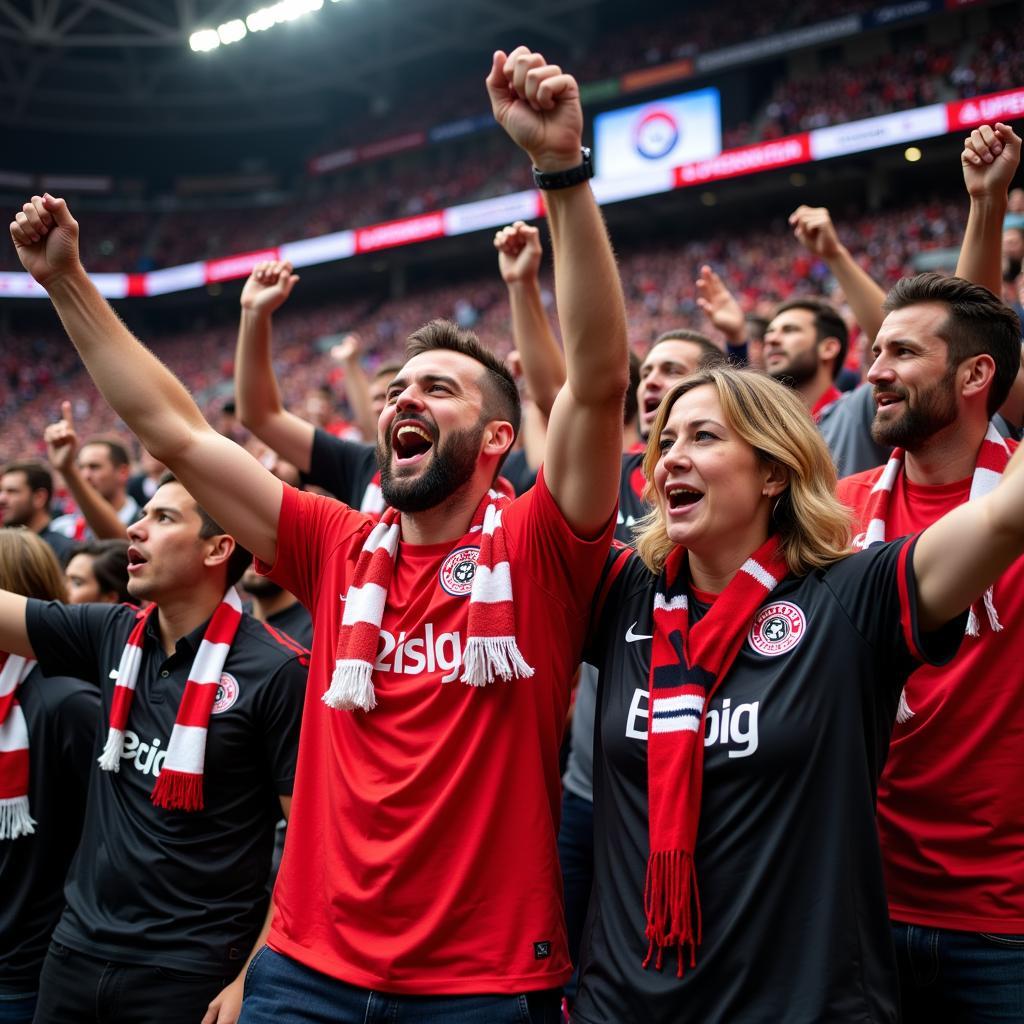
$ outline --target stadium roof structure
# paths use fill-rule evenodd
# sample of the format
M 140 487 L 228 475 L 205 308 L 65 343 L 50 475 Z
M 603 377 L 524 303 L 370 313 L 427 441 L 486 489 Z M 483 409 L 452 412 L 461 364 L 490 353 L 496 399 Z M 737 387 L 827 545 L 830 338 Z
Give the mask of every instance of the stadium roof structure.
M 458 61 L 462 67 L 528 28 L 531 40 L 556 42 L 563 51 L 579 46 L 589 11 L 604 0 L 385 0 L 352 0 L 330 4 L 268 32 L 250 33 L 243 44 L 223 47 L 212 53 L 194 53 L 188 44 L 192 32 L 248 16 L 260 2 L 243 0 L 0 0 L 0 122 L 4 127 L 118 135 L 225 133 L 328 122 L 346 102 L 366 106 L 392 92 L 404 70 L 432 58 Z

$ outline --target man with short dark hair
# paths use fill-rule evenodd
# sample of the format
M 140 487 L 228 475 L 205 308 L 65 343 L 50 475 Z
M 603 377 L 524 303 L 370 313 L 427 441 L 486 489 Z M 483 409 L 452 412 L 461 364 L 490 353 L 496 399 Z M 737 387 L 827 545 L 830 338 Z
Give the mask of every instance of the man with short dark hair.
M 275 891 L 277 910 L 266 948 L 251 965 L 244 1021 L 324 1020 L 363 1023 L 370 1005 L 381 1018 L 441 1021 L 557 1020 L 560 986 L 570 975 L 557 858 L 558 752 L 589 604 L 603 567 L 614 524 L 627 370 L 625 310 L 615 262 L 598 206 L 587 183 L 593 168 L 582 141 L 583 117 L 576 80 L 525 47 L 493 55 L 487 86 L 495 119 L 532 160 L 536 183 L 546 191 L 568 379 L 552 408 L 542 471 L 533 490 L 512 502 L 493 490 L 499 466 L 514 440 L 519 396 L 507 370 L 470 347 L 417 350 L 390 385 L 378 429 L 378 458 L 386 509 L 379 521 L 332 499 L 291 489 L 206 423 L 185 389 L 127 330 L 91 284 L 77 257 L 77 226 L 63 201 L 45 195 L 26 202 L 11 229 L 23 266 L 44 286 L 103 395 L 139 438 L 258 557 L 261 567 L 313 611 L 315 638 L 296 782 L 296 809 Z
M 0 521 L 4 527 L 24 527 L 38 534 L 53 550 L 63 565 L 75 548 L 74 541 L 51 528 L 52 518 L 50 512 L 53 490 L 52 475 L 42 463 L 30 460 L 10 462 L 0 469 Z
M 1024 732 L 1019 639 L 1024 613 L 1024 560 L 1018 560 L 972 609 L 966 637 L 954 659 L 943 667 L 922 666 L 910 678 L 904 691 L 878 795 L 878 817 L 900 976 L 902 1019 L 909 1024 L 946 1020 L 1019 1020 L 1021 979 L 1024 971 L 1024 804 L 1021 800 L 1021 736 Z M 1016 445 L 1001 438 L 990 419 L 1005 399 L 1020 367 L 1020 324 L 1016 315 L 987 289 L 960 279 L 926 274 L 898 282 L 889 294 L 868 377 L 877 407 L 871 433 L 878 444 L 896 447 L 887 465 L 841 480 L 838 496 L 853 508 L 861 531 L 855 542 L 861 547 L 923 530 L 947 512 L 992 490 Z M 1004 125 L 990 153 L 1019 156 L 1020 140 Z M 1002 174 L 999 158 L 985 166 L 964 168 L 968 181 Z M 999 202 L 989 214 L 999 222 Z
M 68 876 L 65 910 L 56 928 L 40 981 L 36 1024 L 180 1024 L 198 1024 L 212 1004 L 237 1014 L 245 964 L 269 926 L 265 891 L 277 818 L 289 808 L 308 659 L 302 647 L 243 614 L 234 586 L 252 559 L 173 478 L 165 478 L 138 521 L 129 526 L 129 590 L 134 600 L 152 602 L 144 612 L 125 604 L 66 604 L 29 600 L 0 590 L 0 649 L 36 659 L 45 675 L 74 673 L 101 688 L 102 712 L 80 846 Z
M 817 423 L 825 413 L 842 396 L 834 383 L 844 365 L 849 339 L 848 329 L 839 312 L 827 301 L 812 297 L 790 299 L 776 307 L 764 336 L 763 350 L 765 370 L 773 377 L 797 391 Z
M 44 436 L 51 465 L 60 473 L 79 508 L 79 512 L 62 516 L 54 520 L 52 529 L 78 541 L 94 539 L 98 536 L 104 539 L 123 539 L 125 527 L 136 519 L 140 512 L 139 506 L 127 491 L 131 460 L 125 446 L 115 439 L 104 437 L 89 438 L 79 447 L 72 416 L 72 404 L 64 400 L 61 420 L 47 427 Z

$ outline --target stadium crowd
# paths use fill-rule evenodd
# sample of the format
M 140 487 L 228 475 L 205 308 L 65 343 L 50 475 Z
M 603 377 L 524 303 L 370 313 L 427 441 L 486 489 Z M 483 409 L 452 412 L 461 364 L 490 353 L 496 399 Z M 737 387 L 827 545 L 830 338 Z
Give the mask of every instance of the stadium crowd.
M 234 206 L 212 197 L 197 209 L 159 209 L 121 213 L 85 208 L 79 214 L 89 233 L 82 254 L 93 272 L 141 271 L 262 249 L 276 244 L 374 224 L 530 188 L 529 170 L 509 161 L 500 136 L 478 133 L 361 163 L 318 178 L 300 171 L 256 204 L 236 197 Z M 838 60 L 833 52 L 816 51 L 806 66 L 780 77 L 767 97 L 762 89 L 752 90 L 750 106 L 738 106 L 732 93 L 724 108 L 723 143 L 729 149 L 798 132 L 957 98 L 965 98 L 1016 87 L 1024 78 L 1024 23 L 1019 20 L 979 38 L 943 44 L 922 41 L 909 46 L 896 34 L 887 37 L 886 50 Z M 480 115 L 477 81 L 471 76 L 456 79 L 450 90 L 473 101 L 464 111 L 456 103 L 451 116 Z M 698 27 L 697 37 L 727 34 L 731 19 L 718 7 L 700 15 L 710 23 L 706 32 Z M 795 25 L 808 23 L 811 5 L 777 5 Z M 424 128 L 420 111 L 408 125 L 388 117 L 389 136 Z M 607 50 L 621 60 L 634 51 L 620 48 L 618 34 L 593 51 Z M 12 254 L 0 254 L 0 269 L 16 269 Z M 346 128 L 359 138 L 359 122 Z M 664 38 L 683 39 L 677 32 Z M 627 58 L 645 63 L 638 54 Z M 819 21 L 827 11 L 816 11 Z
M 0 514 L 0 870 L 0 1021 L 147 1024 L 634 1022 L 990 1021 L 1019 1019 L 1024 939 L 1018 626 L 1024 613 L 1024 362 L 1020 318 L 1020 194 L 1010 197 L 1022 141 L 1006 123 L 971 131 L 956 170 L 967 193 L 835 224 L 829 209 L 797 205 L 786 223 L 615 255 L 588 181 L 579 90 L 572 76 L 522 46 L 494 54 L 486 91 L 503 140 L 545 195 L 553 272 L 547 275 L 540 230 L 518 221 L 493 238 L 496 273 L 383 303 L 365 295 L 308 307 L 289 263 L 262 260 L 243 286 L 237 320 L 139 343 L 88 278 L 86 229 L 64 198 L 37 194 L 15 211 L 10 231 L 19 264 L 49 293 L 55 324 L 5 349 Z M 953 276 L 915 272 L 915 260 L 928 248 L 957 249 Z M 571 734 L 564 781 L 558 755 Z

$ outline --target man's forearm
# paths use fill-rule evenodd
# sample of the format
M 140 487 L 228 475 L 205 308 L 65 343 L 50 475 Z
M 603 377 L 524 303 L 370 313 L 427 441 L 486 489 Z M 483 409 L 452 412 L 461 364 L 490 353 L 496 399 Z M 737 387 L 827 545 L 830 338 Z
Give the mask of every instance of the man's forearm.
M 235 382 L 237 409 L 241 422 L 258 438 L 304 473 L 310 471 L 315 430 L 312 424 L 284 408 L 272 363 L 271 344 L 272 330 L 270 313 L 242 308 L 235 362 Z
M 358 353 L 345 361 L 345 389 L 356 425 L 368 443 L 374 443 L 377 435 L 377 419 L 374 415 L 370 393 L 370 382 L 361 364 Z
M 29 641 L 26 620 L 27 599 L 23 596 L 0 589 L 0 651 L 10 654 L 31 658 L 35 656 Z
M 82 477 L 74 466 L 70 466 L 61 473 L 65 482 L 86 521 L 98 539 L 109 539 L 124 540 L 127 535 L 125 526 L 120 520 L 114 507 L 87 481 Z
M 872 343 L 880 328 L 884 317 L 882 308 L 885 298 L 885 293 L 858 263 L 844 246 L 840 246 L 837 255 L 827 260 L 830 271 L 843 290 L 849 305 L 859 326 Z
M 242 308 L 235 362 L 235 394 L 238 415 L 243 424 L 255 431 L 269 416 L 280 413 L 284 408 L 273 368 L 271 355 L 272 321 L 271 314 Z
M 88 372 L 110 405 L 157 459 L 169 464 L 175 452 L 186 447 L 194 430 L 206 428 L 203 417 L 185 388 L 169 370 L 131 334 L 82 270 L 55 279 L 48 286 L 50 298 L 71 340 L 80 354 Z
M 591 405 L 620 402 L 628 384 L 628 353 L 624 303 L 619 276 L 603 219 L 588 184 L 546 193 L 554 256 L 556 299 L 565 353 L 568 382 L 575 399 Z
M 956 269 L 956 276 L 985 287 L 998 297 L 1002 297 L 1002 258 L 1001 245 L 1003 225 L 1007 204 L 1005 196 L 972 197 L 966 229 Z
M 508 286 L 513 334 L 513 343 L 521 358 L 524 378 L 530 395 L 541 414 L 546 418 L 549 414 L 556 395 L 565 382 L 566 374 L 563 354 L 551 328 L 544 306 L 538 280 L 532 277 L 527 280 L 511 282 Z

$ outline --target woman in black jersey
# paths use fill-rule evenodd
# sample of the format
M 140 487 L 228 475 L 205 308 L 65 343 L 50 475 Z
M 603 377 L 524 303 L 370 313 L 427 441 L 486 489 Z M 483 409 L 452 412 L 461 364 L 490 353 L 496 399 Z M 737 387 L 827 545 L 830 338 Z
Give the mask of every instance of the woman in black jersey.
M 67 677 L 44 677 L 35 662 L 0 651 L 0 894 L 0 1020 L 27 1024 L 33 1019 L 41 967 L 63 905 L 64 880 L 81 832 L 88 781 L 92 773 L 95 734 L 100 721 L 99 691 L 90 683 Z M 0 589 L 41 600 L 60 601 L 64 596 L 64 583 L 56 555 L 40 537 L 28 529 L 0 529 Z
M 587 657 L 601 672 L 595 739 L 595 882 L 581 954 L 581 982 L 573 1023 L 724 1024 L 898 1020 L 895 968 L 874 817 L 875 792 L 905 679 L 922 659 L 941 664 L 956 652 L 970 605 L 1024 548 L 1024 477 L 1017 454 L 992 493 L 951 513 L 916 538 L 902 539 L 851 555 L 849 513 L 835 498 L 835 474 L 825 445 L 793 391 L 753 371 L 717 367 L 687 378 L 666 397 L 650 435 L 644 466 L 652 512 L 641 525 L 636 552 L 613 551 Z

